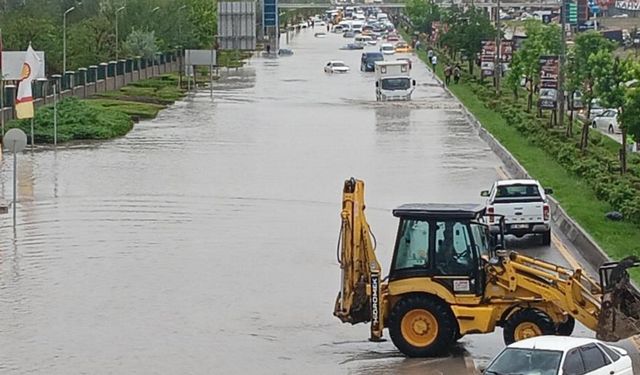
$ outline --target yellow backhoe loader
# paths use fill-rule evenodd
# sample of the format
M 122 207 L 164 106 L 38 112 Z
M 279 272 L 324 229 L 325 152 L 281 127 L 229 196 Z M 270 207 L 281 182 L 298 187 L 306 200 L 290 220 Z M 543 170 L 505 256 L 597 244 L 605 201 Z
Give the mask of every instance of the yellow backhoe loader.
M 388 328 L 390 337 L 398 349 L 407 356 L 420 357 L 437 355 L 447 350 L 453 342 L 467 334 L 493 332 L 497 325 L 503 327 L 505 344 L 537 335 L 571 335 L 576 319 L 596 333 L 599 340 L 616 341 L 640 333 L 640 296 L 630 283 L 627 268 L 640 265 L 639 261 L 632 257 L 603 265 L 599 271 L 600 283 L 590 279 L 580 268 L 574 271 L 547 262 L 504 250 L 504 235 L 492 237 L 487 226 L 484 207 L 475 205 L 407 204 L 392 211 L 400 220 L 389 275 L 383 279 L 381 266 L 375 255 L 375 240 L 365 216 L 364 182 L 351 178 L 344 183 L 338 258 L 342 274 L 342 285 L 335 304 L 334 315 L 343 321 L 353 324 L 371 322 L 370 340 L 381 341 L 384 328 Z

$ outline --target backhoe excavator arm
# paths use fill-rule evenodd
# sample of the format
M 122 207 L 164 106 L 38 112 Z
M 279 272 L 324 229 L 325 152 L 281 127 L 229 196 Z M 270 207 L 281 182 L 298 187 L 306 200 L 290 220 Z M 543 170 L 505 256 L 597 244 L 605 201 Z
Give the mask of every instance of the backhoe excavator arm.
M 382 337 L 384 314 L 382 307 L 381 282 L 381 267 L 376 257 L 374 240 L 365 216 L 364 187 L 364 182 L 352 178 L 344 182 L 342 206 L 340 238 L 338 245 L 338 260 L 340 264 L 342 276 L 341 283 L 341 289 L 335 304 L 334 315 L 343 321 L 355 324 L 363 322 L 371 322 L 371 340 L 378 340 Z
M 514 297 L 525 303 L 548 303 L 567 313 L 590 329 L 596 332 L 598 338 L 607 341 L 617 341 L 640 333 L 640 295 L 630 284 L 626 268 L 640 265 L 637 261 L 625 260 L 607 265 L 611 271 L 606 274 L 611 276 L 607 285 L 602 279 L 600 284 L 586 276 L 581 269 L 573 271 L 557 265 L 522 255 L 515 252 L 500 255 L 497 262 L 490 262 L 488 266 L 489 283 L 499 286 L 506 291 L 505 296 Z M 603 288 L 602 284 L 608 286 Z

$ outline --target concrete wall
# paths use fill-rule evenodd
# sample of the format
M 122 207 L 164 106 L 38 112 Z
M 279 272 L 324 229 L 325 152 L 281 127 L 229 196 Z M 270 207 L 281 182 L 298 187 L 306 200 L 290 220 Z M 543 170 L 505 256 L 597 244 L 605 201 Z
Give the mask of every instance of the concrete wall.
M 179 60 L 175 62 L 168 62 L 159 66 L 149 67 L 140 71 L 135 71 L 114 77 L 110 77 L 106 80 L 100 80 L 95 83 L 88 83 L 86 87 L 82 85 L 78 85 L 71 89 L 61 92 L 59 98 L 65 98 L 73 96 L 81 98 L 85 98 L 98 93 L 102 93 L 106 91 L 116 90 L 130 83 L 143 79 L 151 78 L 166 73 L 178 71 L 180 65 Z M 0 116 L 4 116 L 5 123 L 13 119 L 14 113 L 13 108 L 6 107 L 0 111 Z M 38 98 L 33 102 L 36 107 L 53 102 L 53 96 L 49 95 L 46 99 Z

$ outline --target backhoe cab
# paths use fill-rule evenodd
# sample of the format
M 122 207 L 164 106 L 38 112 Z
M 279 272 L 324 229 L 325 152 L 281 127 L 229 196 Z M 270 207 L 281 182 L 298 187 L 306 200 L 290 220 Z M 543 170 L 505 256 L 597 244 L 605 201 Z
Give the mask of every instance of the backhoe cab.
M 448 350 L 452 343 L 466 334 L 493 332 L 496 326 L 502 326 L 506 344 L 533 336 L 548 334 L 571 335 L 576 319 L 596 332 L 601 339 L 616 340 L 640 333 L 640 296 L 629 284 L 626 268 L 639 264 L 634 260 L 608 264 L 607 271 L 601 271 L 601 284 L 607 285 L 604 292 L 600 284 L 585 276 L 580 269 L 574 271 L 546 262 L 503 250 L 503 243 L 490 235 L 483 206 L 472 204 L 407 204 L 394 209 L 392 214 L 400 219 L 388 278 L 381 280 L 382 271 L 375 254 L 375 244 L 365 217 L 364 182 L 353 178 L 344 182 L 342 220 L 338 259 L 342 270 L 342 286 L 335 305 L 334 315 L 348 323 L 371 322 L 371 341 L 381 340 L 384 328 L 388 328 L 391 339 L 401 352 L 409 356 L 432 356 Z

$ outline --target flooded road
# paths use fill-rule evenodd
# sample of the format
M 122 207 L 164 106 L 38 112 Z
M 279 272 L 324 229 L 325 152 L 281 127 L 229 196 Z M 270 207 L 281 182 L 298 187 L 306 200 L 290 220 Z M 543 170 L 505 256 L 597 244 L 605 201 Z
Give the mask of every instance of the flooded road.
M 136 373 L 141 374 L 316 374 L 337 373 L 368 374 L 464 374 L 463 352 L 468 349 L 487 357 L 502 349 L 500 333 L 463 340 L 454 357 L 422 360 L 403 358 L 390 341 L 379 344 L 368 342 L 368 327 L 343 325 L 331 315 L 340 280 L 335 254 L 343 180 L 353 175 L 367 182 L 368 218 L 378 239 L 378 255 L 387 270 L 397 223 L 389 210 L 404 202 L 482 201 L 478 194 L 496 179 L 499 161 L 464 120 L 458 108 L 414 56 L 413 76 L 419 83 L 412 103 L 375 103 L 373 75 L 358 72 L 360 51 L 338 51 L 347 41 L 336 35 L 317 40 L 309 29 L 291 40 L 294 56 L 279 58 L 253 57 L 245 68 L 227 73 L 216 84 L 213 102 L 207 92 L 200 92 L 162 112 L 156 120 L 141 123 L 125 138 L 89 146 L 20 155 L 18 220 L 15 232 L 7 215 L 0 220 L 0 374 Z M 328 59 L 342 59 L 353 68 L 349 74 L 331 76 L 321 70 Z M 11 158 L 4 156 L 0 186 L 3 197 L 11 197 Z

